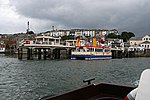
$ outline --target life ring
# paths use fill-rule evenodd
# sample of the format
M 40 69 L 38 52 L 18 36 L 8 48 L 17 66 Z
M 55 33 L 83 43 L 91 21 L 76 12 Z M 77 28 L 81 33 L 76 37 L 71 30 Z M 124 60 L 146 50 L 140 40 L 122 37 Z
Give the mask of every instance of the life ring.
M 130 92 L 124 99 L 125 100 L 135 100 L 135 99 L 137 92 L 138 88 L 136 88 Z

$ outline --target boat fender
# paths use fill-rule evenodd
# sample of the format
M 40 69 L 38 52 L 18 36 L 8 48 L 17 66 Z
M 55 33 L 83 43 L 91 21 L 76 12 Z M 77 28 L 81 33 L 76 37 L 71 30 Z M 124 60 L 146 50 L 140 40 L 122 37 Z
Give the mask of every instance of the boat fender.
M 125 100 L 135 100 L 135 99 L 137 92 L 138 88 L 136 88 L 130 92 L 124 99 Z

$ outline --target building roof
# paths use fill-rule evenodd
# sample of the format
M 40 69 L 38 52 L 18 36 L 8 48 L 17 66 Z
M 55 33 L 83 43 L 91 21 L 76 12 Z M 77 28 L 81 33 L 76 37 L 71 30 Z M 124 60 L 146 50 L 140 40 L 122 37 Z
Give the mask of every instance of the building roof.
M 144 35 L 141 37 L 149 36 L 150 38 L 150 35 L 146 34 L 148 35 Z
M 142 37 L 131 37 L 130 40 L 142 40 Z
M 150 38 L 150 35 L 148 35 L 149 36 Z
M 150 42 L 149 41 L 145 41 L 140 44 L 150 44 Z

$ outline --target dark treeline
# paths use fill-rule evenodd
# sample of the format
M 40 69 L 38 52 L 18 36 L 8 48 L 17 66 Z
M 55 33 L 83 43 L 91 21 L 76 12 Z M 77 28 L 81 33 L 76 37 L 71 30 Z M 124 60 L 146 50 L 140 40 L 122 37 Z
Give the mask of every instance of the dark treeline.
M 121 35 L 117 35 L 112 33 L 113 34 L 109 34 L 105 37 L 110 38 L 117 38 L 115 39 L 119 38 L 117 39 L 123 39 L 124 42 L 127 42 L 131 37 L 135 37 L 134 33 L 130 32 L 122 32 Z

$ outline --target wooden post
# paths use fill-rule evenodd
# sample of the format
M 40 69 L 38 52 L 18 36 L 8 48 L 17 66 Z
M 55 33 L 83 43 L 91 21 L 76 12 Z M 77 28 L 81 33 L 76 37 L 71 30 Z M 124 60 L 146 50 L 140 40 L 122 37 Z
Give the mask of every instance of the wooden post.
M 30 50 L 30 60 L 33 60 L 32 49 L 31 47 Z
M 51 60 L 52 58 L 52 56 L 51 53 L 52 55 L 51 50 L 49 47 L 48 52 L 48 56 Z
M 18 47 L 18 59 L 20 59 L 20 49 Z
M 30 60 L 30 48 L 27 48 L 27 60 Z
M 38 60 L 41 60 L 41 48 L 39 48 L 38 51 Z
M 45 61 L 46 59 L 46 48 L 44 48 L 43 51 L 44 55 L 43 56 Z
M 20 58 L 22 61 L 23 55 L 23 48 L 21 48 L 21 54 Z
M 18 48 L 18 59 L 22 60 L 23 50 L 22 48 Z M 20 49 L 21 49 L 21 50 L 20 51 Z

